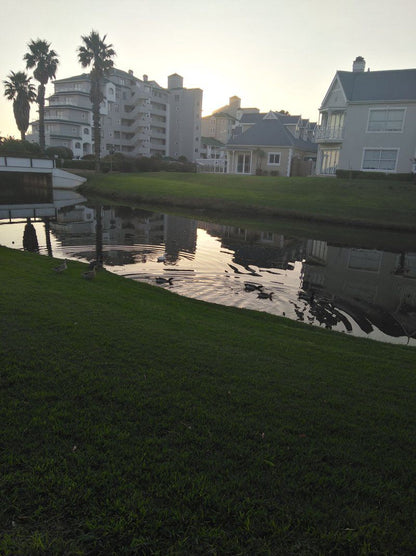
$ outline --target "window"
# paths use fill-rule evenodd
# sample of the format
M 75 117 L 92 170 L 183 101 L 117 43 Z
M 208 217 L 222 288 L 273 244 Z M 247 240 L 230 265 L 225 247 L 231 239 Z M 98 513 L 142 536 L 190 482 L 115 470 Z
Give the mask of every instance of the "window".
M 84 128 L 84 134 L 89 135 L 89 129 L 88 128 Z
M 348 268 L 358 270 L 378 272 L 381 265 L 382 253 L 376 250 L 356 249 L 352 248 L 349 254 Z
M 370 109 L 367 131 L 370 132 L 401 132 L 403 128 L 405 109 Z
M 280 165 L 280 153 L 269 153 L 268 156 L 268 165 Z
M 363 161 L 362 168 L 363 170 L 394 171 L 396 170 L 396 166 L 398 150 L 396 149 L 364 149 Z
M 81 148 L 81 144 L 78 142 L 75 143 L 75 148 L 80 149 Z

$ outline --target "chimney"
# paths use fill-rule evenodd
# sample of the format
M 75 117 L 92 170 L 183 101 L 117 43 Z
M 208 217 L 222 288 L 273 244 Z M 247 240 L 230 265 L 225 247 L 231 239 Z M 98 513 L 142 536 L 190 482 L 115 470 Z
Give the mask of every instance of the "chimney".
M 147 74 L 143 74 L 143 81 L 146 82 L 148 81 L 148 76 Z
M 363 57 L 359 56 L 353 61 L 353 65 L 352 70 L 354 72 L 364 72 L 365 70 L 365 60 Z
M 129 69 L 128 71 L 129 75 L 132 75 L 133 77 L 133 70 Z

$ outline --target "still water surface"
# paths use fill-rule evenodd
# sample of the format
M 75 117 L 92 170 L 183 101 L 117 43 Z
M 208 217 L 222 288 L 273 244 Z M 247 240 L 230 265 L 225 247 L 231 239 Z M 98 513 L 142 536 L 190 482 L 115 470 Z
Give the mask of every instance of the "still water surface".
M 274 232 L 248 230 L 125 207 L 109 207 L 94 209 L 83 203 L 57 210 L 56 217 L 49 219 L 50 230 L 45 224 L 45 219 L 32 219 L 40 254 L 91 262 L 101 258 L 106 269 L 120 275 L 166 288 L 178 294 L 220 304 L 263 311 L 353 335 L 401 344 L 416 345 L 416 252 L 392 252 L 336 245 L 323 240 L 299 238 Z M 0 219 L 0 244 L 22 250 L 26 218 Z

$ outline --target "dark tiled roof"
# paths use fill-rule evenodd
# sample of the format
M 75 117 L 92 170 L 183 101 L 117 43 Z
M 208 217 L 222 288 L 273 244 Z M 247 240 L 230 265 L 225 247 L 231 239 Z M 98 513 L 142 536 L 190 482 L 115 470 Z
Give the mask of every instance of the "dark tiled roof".
M 262 119 L 246 131 L 231 139 L 226 146 L 265 146 L 294 147 L 308 151 L 317 151 L 317 146 L 313 143 L 295 138 L 285 127 L 284 123 L 280 119 Z
M 215 146 L 216 147 L 224 147 L 224 144 L 216 139 L 211 137 L 205 137 L 201 136 L 201 143 L 207 145 Z
M 269 113 L 244 113 L 241 118 L 241 123 L 256 123 L 263 119 Z M 282 114 L 278 112 L 273 112 L 283 123 L 288 124 L 292 123 L 296 124 L 301 116 L 297 115 L 290 115 Z
M 403 70 L 398 70 L 355 72 L 338 71 L 337 74 L 340 80 L 348 101 L 352 102 L 369 101 L 391 101 L 416 100 L 416 69 L 407 69 Z

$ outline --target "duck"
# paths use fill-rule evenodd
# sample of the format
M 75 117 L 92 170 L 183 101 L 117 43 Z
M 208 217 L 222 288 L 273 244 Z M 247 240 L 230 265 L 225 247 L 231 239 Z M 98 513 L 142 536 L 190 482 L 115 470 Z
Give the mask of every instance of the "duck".
M 93 268 L 83 273 L 82 272 L 82 277 L 87 280 L 92 280 L 95 278 L 96 274 L 96 268 L 94 265 Z
M 263 287 L 262 285 L 258 285 L 251 283 L 245 283 L 245 284 L 244 288 L 246 292 L 251 292 L 256 290 L 261 291 Z
M 162 256 L 158 256 L 157 261 L 158 262 L 165 262 L 166 260 L 166 255 L 160 255 Z
M 173 279 L 172 277 L 168 278 L 160 277 L 156 277 L 156 283 L 160 284 L 167 283 L 172 284 Z
M 260 290 L 257 297 L 263 299 L 268 299 L 272 300 L 273 292 L 268 293 L 261 291 Z
M 58 273 L 61 273 L 68 269 L 67 264 L 67 259 L 65 259 L 63 263 L 53 268 L 53 272 L 54 271 Z

